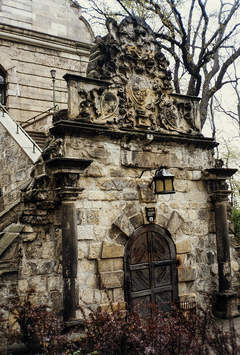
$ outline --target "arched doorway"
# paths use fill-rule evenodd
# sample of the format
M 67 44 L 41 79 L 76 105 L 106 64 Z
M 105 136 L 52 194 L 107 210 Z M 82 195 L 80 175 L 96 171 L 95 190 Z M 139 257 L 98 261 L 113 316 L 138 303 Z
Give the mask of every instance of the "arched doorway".
M 138 307 L 141 316 L 145 316 L 149 313 L 149 309 L 145 305 L 155 303 L 162 312 L 171 310 L 171 301 L 178 300 L 178 288 L 177 283 L 178 281 L 176 263 L 176 250 L 172 239 L 169 233 L 161 227 L 154 224 L 149 224 L 137 228 L 126 244 L 124 264 L 125 270 L 125 295 L 126 301 L 129 305 L 132 311 Z

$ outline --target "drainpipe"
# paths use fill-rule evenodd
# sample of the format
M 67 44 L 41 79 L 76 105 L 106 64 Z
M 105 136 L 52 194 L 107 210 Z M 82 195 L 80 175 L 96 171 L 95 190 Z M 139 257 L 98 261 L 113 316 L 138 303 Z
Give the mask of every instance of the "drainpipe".
M 232 191 L 228 190 L 228 184 L 225 182 L 238 170 L 236 169 L 213 168 L 215 169 L 207 169 L 205 172 L 205 179 L 208 180 L 208 191 L 214 205 L 216 238 L 217 250 L 218 271 L 219 275 L 219 290 L 216 294 L 216 302 L 214 306 L 214 314 L 223 318 L 228 318 L 232 316 L 238 315 L 237 306 L 237 293 L 232 290 L 231 260 L 230 253 L 230 242 L 228 229 L 227 208 L 228 196 Z

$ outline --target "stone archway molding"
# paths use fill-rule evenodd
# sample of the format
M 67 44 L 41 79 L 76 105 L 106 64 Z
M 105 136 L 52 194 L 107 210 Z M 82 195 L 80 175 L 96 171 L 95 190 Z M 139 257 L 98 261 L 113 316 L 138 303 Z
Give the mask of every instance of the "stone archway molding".
M 129 218 L 125 212 L 121 212 L 118 216 L 113 223 L 113 225 L 117 227 L 125 236 L 129 238 L 133 233 L 135 229 Z M 175 234 L 179 228 L 180 228 L 184 221 L 183 217 L 176 211 L 174 210 L 169 218 L 164 217 L 164 222 L 162 226 L 168 230 L 171 235 Z M 157 220 L 156 223 L 158 222 Z

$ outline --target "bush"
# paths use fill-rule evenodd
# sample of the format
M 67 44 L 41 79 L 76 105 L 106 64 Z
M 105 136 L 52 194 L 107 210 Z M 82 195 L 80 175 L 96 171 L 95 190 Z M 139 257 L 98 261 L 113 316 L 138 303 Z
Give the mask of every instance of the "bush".
M 52 354 L 50 355 L 61 354 L 62 349 L 66 348 L 66 337 L 62 335 L 63 325 L 55 314 L 45 304 L 39 305 L 34 305 L 31 301 L 31 297 L 35 291 L 32 289 L 27 292 L 26 297 L 22 300 L 15 289 L 13 291 L 13 296 L 10 300 L 10 304 L 2 307 L 8 310 L 14 317 L 15 321 L 21 327 L 19 332 L 9 330 L 9 334 L 8 335 L 10 342 L 22 341 L 31 350 L 35 353 Z M 13 323 L 10 328 L 16 328 Z M 68 352 L 64 352 L 66 355 Z
M 158 310 L 155 304 L 150 306 L 150 316 L 144 319 L 140 318 L 138 312 L 128 314 L 126 311 L 121 311 L 119 306 L 115 311 L 112 306 L 111 312 L 105 311 L 99 311 L 93 312 L 87 317 L 85 316 L 86 337 L 79 347 L 81 354 L 86 354 L 91 349 L 95 351 L 100 355 L 161 355 L 186 354 L 203 355 L 212 354 L 231 355 L 240 353 L 240 348 L 237 344 L 237 335 L 232 320 L 230 324 L 229 332 L 225 332 L 216 325 L 210 307 L 205 311 L 199 308 L 195 314 L 192 314 L 186 318 L 181 310 L 174 304 L 171 312 L 166 314 Z
M 63 325 L 55 315 L 44 305 L 35 306 L 31 301 L 31 296 L 35 290 L 30 290 L 22 301 L 15 290 L 8 309 L 14 316 L 20 327 L 19 339 L 25 343 L 33 352 L 52 355 L 63 354 L 81 355 L 86 354 L 111 355 L 190 355 L 206 355 L 210 354 L 225 355 L 235 355 L 240 354 L 240 347 L 237 342 L 238 336 L 235 330 L 233 320 L 229 320 L 229 331 L 227 332 L 217 325 L 212 314 L 210 305 L 206 310 L 197 307 L 193 313 L 187 313 L 181 310 L 176 304 L 172 304 L 172 311 L 168 313 L 161 312 L 156 305 L 149 306 L 149 317 L 141 318 L 138 312 L 130 312 L 121 309 L 120 305 L 115 309 L 109 300 L 109 311 L 93 311 L 89 306 L 90 314 L 87 315 L 84 309 L 80 308 L 83 314 L 86 337 L 73 343 L 67 342 L 67 337 L 62 334 Z

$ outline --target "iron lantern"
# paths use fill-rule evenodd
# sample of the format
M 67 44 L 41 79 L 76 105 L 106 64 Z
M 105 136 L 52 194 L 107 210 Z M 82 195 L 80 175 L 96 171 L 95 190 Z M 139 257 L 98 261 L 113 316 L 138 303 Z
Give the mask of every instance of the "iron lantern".
M 175 193 L 173 181 L 174 181 L 174 175 L 170 173 L 166 170 L 164 166 L 161 166 L 158 170 L 156 170 L 154 178 L 153 176 L 154 188 L 154 193 L 157 194 L 168 194 Z

